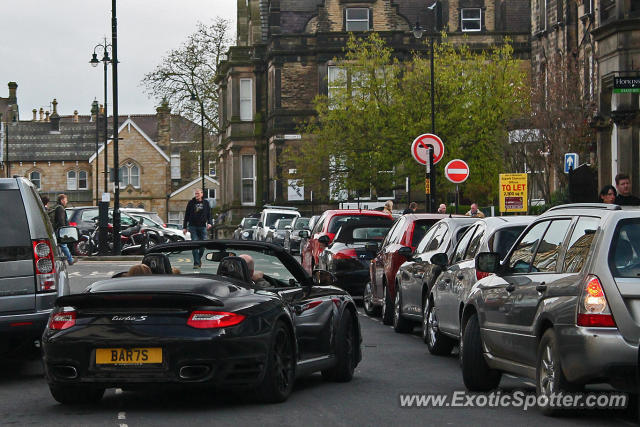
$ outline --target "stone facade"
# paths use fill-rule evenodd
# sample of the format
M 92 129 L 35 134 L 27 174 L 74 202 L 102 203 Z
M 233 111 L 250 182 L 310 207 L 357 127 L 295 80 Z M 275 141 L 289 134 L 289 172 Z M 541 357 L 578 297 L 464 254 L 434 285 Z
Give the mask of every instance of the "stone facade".
M 300 133 L 300 125 L 314 115 L 313 100 L 319 94 L 327 94 L 327 72 L 333 58 L 342 56 L 349 34 L 346 30 L 348 8 L 366 9 L 367 22 L 360 25 L 379 33 L 400 59 L 409 57 L 413 51 L 422 51 L 427 55 L 427 46 L 414 38 L 410 31 L 417 21 L 433 35 L 437 22 L 453 43 L 467 43 L 474 49 L 486 49 L 492 45 L 501 43 L 505 35 L 512 39 L 518 58 L 529 61 L 530 55 L 530 0 L 342 0 L 238 0 L 237 45 L 230 49 L 227 60 L 221 64 L 218 79 L 220 86 L 220 134 L 217 146 L 219 175 L 223 184 L 220 202 L 224 210 L 230 210 L 235 221 L 269 203 L 298 206 L 304 213 L 311 213 L 312 207 L 310 190 L 305 188 L 304 201 L 288 201 L 288 184 L 281 158 L 284 148 L 304 141 L 308 136 Z M 461 10 L 481 10 L 481 28 L 472 32 L 463 30 L 460 18 Z M 330 205 L 328 187 L 325 194 L 315 194 L 316 212 L 319 204 Z M 288 170 L 296 165 L 286 165 Z

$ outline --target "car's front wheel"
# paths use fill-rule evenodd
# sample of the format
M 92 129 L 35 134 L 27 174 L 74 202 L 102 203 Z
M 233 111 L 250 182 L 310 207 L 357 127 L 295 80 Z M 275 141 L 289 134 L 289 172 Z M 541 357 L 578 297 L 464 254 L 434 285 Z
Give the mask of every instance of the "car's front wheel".
M 401 311 L 401 303 L 402 305 L 400 286 L 397 284 L 395 301 L 394 302 L 393 325 L 394 331 L 398 333 L 407 333 L 412 331 L 413 327 L 413 322 L 403 317 Z
M 357 354 L 358 342 L 356 328 L 353 318 L 350 311 L 346 310 L 343 315 L 338 331 L 336 333 L 336 364 L 333 368 L 322 371 L 323 379 L 328 381 L 343 382 L 347 382 L 351 380 L 357 363 Z
M 55 400 L 63 404 L 79 404 L 94 403 L 99 401 L 102 399 L 105 390 L 102 388 L 90 388 L 85 386 L 71 385 L 59 385 L 49 384 L 50 391 Z
M 469 319 L 464 329 L 462 339 L 463 343 L 461 347 L 461 363 L 464 384 L 469 391 L 489 391 L 498 387 L 501 377 L 501 372 L 490 368 L 485 360 L 479 323 L 477 314 L 473 314 Z
M 434 355 L 449 355 L 455 345 L 455 341 L 449 337 L 441 333 L 439 330 L 437 315 L 435 309 L 435 305 L 432 298 L 427 298 L 423 311 L 422 334 L 424 342 L 425 342 L 430 353 Z
M 378 316 L 380 313 L 380 307 L 373 304 L 373 300 L 372 285 L 369 281 L 365 286 L 363 297 L 363 304 L 365 313 L 370 316 Z
M 295 355 L 293 338 L 287 326 L 282 322 L 278 322 L 275 328 L 265 369 L 265 375 L 263 380 L 257 390 L 258 398 L 264 402 L 275 403 L 285 401 L 291 393 L 295 379 Z

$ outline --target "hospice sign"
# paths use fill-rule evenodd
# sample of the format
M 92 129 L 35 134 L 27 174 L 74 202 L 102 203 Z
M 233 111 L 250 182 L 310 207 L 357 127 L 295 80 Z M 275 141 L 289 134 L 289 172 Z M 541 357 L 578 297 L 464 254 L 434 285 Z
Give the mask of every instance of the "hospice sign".
M 528 189 L 527 174 L 522 174 L 517 173 L 513 174 L 499 174 L 499 181 L 500 203 L 500 211 L 505 213 L 512 212 L 527 212 L 527 207 L 528 203 L 527 196 Z

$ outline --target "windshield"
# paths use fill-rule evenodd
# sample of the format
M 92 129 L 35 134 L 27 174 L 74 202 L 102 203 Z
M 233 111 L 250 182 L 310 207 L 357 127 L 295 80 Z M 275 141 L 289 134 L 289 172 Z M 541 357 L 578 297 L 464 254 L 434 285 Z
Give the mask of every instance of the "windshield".
M 19 190 L 8 190 L 6 191 L 0 191 L 0 227 L 2 230 L 2 237 L 0 240 L 0 261 L 12 261 L 31 258 L 32 247 L 29 227 L 21 195 Z
M 277 229 L 280 230 L 284 230 L 286 226 L 288 226 L 291 224 L 292 220 L 282 220 L 282 219 L 277 222 Z
M 525 225 L 520 225 L 522 226 L 509 227 L 498 230 L 490 240 L 489 243 L 489 250 L 492 252 L 496 252 L 500 254 L 500 258 L 503 259 L 507 254 L 509 250 L 526 227 Z
M 257 249 L 227 249 L 225 253 L 217 249 L 206 249 L 202 258 L 201 268 L 197 269 L 193 269 L 193 262 L 194 256 L 192 250 L 181 250 L 169 252 L 165 252 L 169 259 L 172 268 L 177 268 L 181 274 L 217 274 L 220 262 L 225 256 L 249 256 L 254 263 L 253 273 L 254 281 L 262 287 L 285 287 L 296 286 L 299 284 L 291 273 L 273 253 L 270 249 L 261 250 Z M 265 282 L 259 279 L 263 278 Z
M 341 227 L 334 240 L 334 242 L 349 243 L 358 243 L 374 241 L 382 241 L 391 227 L 391 220 L 388 226 L 374 226 L 370 225 L 361 227 L 351 227 L 347 225 Z
M 132 215 L 136 220 L 140 221 L 141 224 L 154 227 L 158 227 L 163 228 L 162 225 L 156 222 L 145 216 L 133 215 Z
M 268 213 L 266 216 L 265 224 L 264 225 L 268 227 L 273 227 L 278 219 L 292 219 L 300 215 L 293 213 Z
M 309 223 L 309 218 L 301 218 L 296 221 L 294 227 L 295 230 L 302 230 L 308 227 Z
M 256 218 L 245 218 L 243 223 L 245 228 L 249 228 L 257 225 L 258 221 L 258 219 Z
M 411 246 L 416 247 L 424 237 L 429 229 L 440 219 L 424 219 L 415 221 L 414 229 L 412 237 Z
M 348 221 L 364 221 L 378 223 L 386 225 L 393 221 L 389 217 L 385 216 L 361 215 L 344 215 L 340 216 L 335 216 L 331 219 L 329 224 L 328 233 L 335 234 L 339 230 L 342 225 Z

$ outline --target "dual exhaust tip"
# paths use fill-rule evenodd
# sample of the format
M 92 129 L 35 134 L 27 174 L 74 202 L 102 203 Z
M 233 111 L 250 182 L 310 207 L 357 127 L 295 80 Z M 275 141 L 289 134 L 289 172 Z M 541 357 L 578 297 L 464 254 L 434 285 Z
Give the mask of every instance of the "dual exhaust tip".
M 184 365 L 179 370 L 179 378 L 185 380 L 197 380 L 203 378 L 208 375 L 211 369 L 206 365 Z M 68 365 L 61 365 L 59 366 L 54 366 L 52 369 L 54 375 L 59 378 L 62 379 L 70 380 L 78 378 L 78 371 L 74 366 Z

